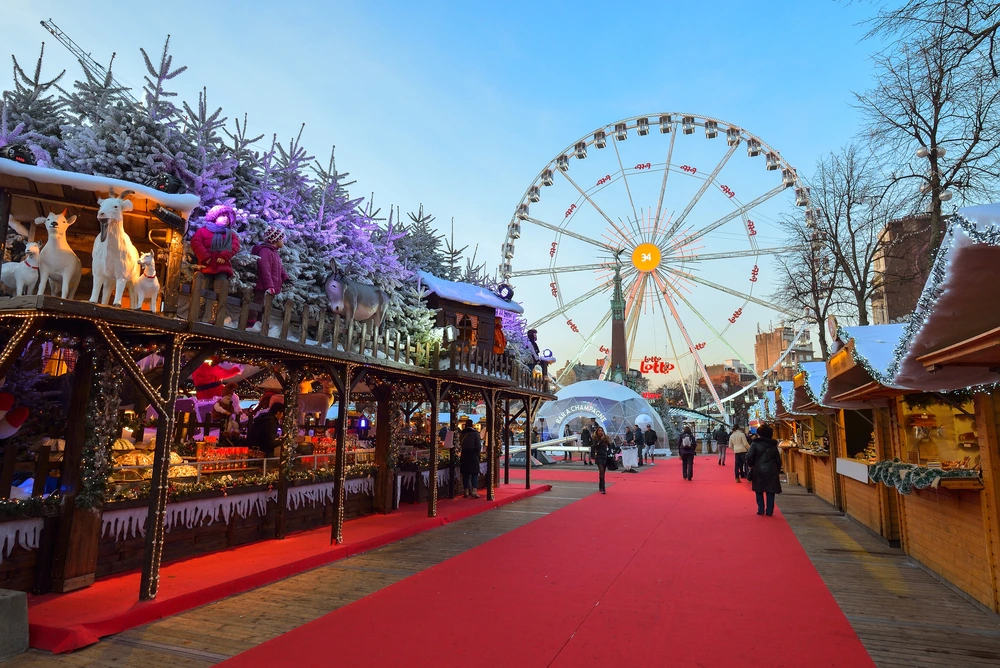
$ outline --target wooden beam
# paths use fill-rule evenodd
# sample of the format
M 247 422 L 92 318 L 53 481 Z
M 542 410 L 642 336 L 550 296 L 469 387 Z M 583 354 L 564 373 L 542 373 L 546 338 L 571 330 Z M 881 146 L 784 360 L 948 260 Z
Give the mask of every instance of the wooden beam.
M 991 605 L 993 612 L 1000 612 L 1000 459 L 996 445 L 1000 442 L 1000 398 L 995 392 L 987 393 L 978 393 L 974 395 L 976 422 L 981 458 L 982 484 L 982 518 L 991 587 Z
M 178 392 L 184 344 L 187 336 L 183 334 L 175 334 L 164 351 L 163 377 L 158 399 L 154 405 L 158 414 L 149 502 L 148 506 L 139 598 L 141 602 L 155 599 L 158 590 L 160 565 L 164 546 L 165 526 L 164 521 L 167 502 L 170 440 L 173 433 L 175 417 L 173 401 Z
M 131 378 L 145 398 L 154 406 L 158 414 L 162 414 L 168 410 L 164 400 L 146 377 L 123 344 L 107 323 L 100 321 L 96 323 L 98 330 L 109 344 L 112 354 L 127 370 Z
M 0 378 L 4 377 L 10 368 L 39 330 L 41 326 L 42 320 L 35 316 L 28 316 L 23 319 L 17 329 L 0 350 Z
M 1000 367 L 1000 328 L 996 328 L 939 350 L 918 357 L 917 361 L 929 371 L 933 371 L 946 366 Z
M 335 455 L 335 482 L 334 486 L 335 506 L 335 515 L 331 530 L 331 543 L 343 544 L 343 531 L 345 496 L 346 456 L 346 445 L 349 403 L 351 390 L 351 378 L 354 372 L 353 366 L 349 364 L 340 369 L 327 367 L 338 392 L 338 402 L 337 435 Z
M 433 387 L 431 402 L 431 423 L 429 475 L 428 498 L 428 517 L 437 517 L 437 494 L 438 490 L 437 479 L 438 437 L 437 427 L 439 406 L 441 399 L 440 382 L 435 379 L 430 381 Z M 422 474 L 417 471 L 418 478 Z
M 3 230 L 0 234 L 0 262 L 4 261 L 3 260 L 6 248 L 6 241 L 8 226 L 8 221 L 12 207 L 12 196 L 8 189 L 0 189 L 0 230 Z

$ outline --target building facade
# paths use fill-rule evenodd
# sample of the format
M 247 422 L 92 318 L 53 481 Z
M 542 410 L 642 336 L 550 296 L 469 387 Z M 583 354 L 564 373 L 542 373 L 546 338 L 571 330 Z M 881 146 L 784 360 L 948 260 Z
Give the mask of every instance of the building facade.
M 789 347 L 794 346 L 778 367 L 774 371 L 769 379 L 773 382 L 793 380 L 795 375 L 798 363 L 811 361 L 815 359 L 815 355 L 809 331 L 805 330 L 796 342 L 796 331 L 792 328 L 784 325 L 780 325 L 769 332 L 758 332 L 755 338 L 754 352 L 755 358 L 755 369 L 763 375 L 775 365 Z

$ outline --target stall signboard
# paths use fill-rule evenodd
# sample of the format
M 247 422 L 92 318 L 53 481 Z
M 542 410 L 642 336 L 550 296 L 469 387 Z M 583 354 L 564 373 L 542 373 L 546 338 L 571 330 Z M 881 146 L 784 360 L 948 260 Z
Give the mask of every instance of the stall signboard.
M 657 400 L 662 399 L 662 393 L 652 392 L 643 392 L 641 395 L 644 399 L 649 400 Z
M 597 418 L 602 424 L 607 421 L 605 415 L 596 405 L 589 401 L 584 401 L 572 405 L 560 412 L 553 421 L 556 426 L 560 425 L 566 418 L 576 414 L 582 413 L 589 414 Z

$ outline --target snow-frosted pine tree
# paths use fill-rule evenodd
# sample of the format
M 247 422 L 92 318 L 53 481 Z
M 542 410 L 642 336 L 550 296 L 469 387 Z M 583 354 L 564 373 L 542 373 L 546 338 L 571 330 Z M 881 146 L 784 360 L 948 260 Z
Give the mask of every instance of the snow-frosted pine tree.
M 65 121 L 63 113 L 63 102 L 53 94 L 58 88 L 58 83 L 65 74 L 65 69 L 52 79 L 44 80 L 42 74 L 44 47 L 43 42 L 33 74 L 29 75 L 12 55 L 14 90 L 4 92 L 5 123 L 12 129 L 21 128 L 15 137 L 7 137 L 5 141 L 0 139 L 0 145 L 17 141 L 25 142 L 35 155 L 39 165 L 48 166 L 61 145 L 62 125 Z

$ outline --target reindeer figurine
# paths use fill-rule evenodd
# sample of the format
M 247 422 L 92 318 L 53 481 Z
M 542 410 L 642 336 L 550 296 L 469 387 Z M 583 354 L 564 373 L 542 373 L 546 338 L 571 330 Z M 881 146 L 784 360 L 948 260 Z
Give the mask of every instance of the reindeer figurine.
M 99 209 L 97 215 L 102 231 L 94 240 L 92 262 L 93 287 L 90 302 L 106 304 L 110 302 L 112 285 L 115 289 L 113 306 L 121 307 L 124 290 L 128 287 L 131 303 L 135 303 L 138 298 L 135 291 L 135 285 L 140 277 L 139 254 L 123 226 L 124 213 L 133 209 L 133 203 L 126 198 L 135 191 L 127 190 L 118 196 L 113 189 L 109 187 L 109 198 L 98 199 Z
M 147 298 L 150 300 L 150 312 L 157 312 L 157 299 L 160 288 L 160 284 L 156 274 L 154 253 L 148 252 L 141 255 L 138 262 L 141 272 L 141 276 L 135 284 L 135 292 L 136 296 L 131 302 L 132 309 L 141 310 L 143 305 Z

